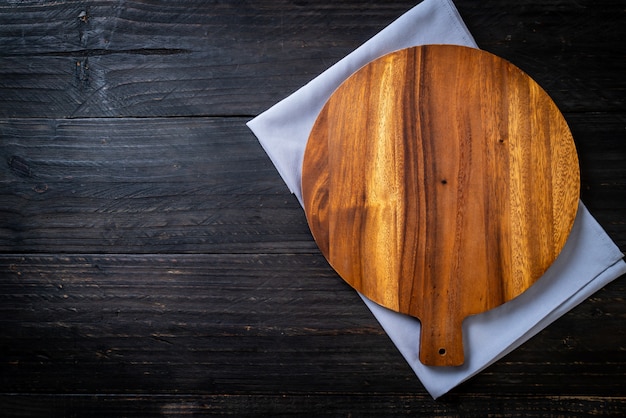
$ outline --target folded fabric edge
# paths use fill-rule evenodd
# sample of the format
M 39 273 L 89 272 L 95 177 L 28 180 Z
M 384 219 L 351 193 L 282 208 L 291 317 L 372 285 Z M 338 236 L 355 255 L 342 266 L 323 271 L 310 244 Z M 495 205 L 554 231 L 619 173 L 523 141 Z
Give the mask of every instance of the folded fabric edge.
M 266 142 L 262 140 L 261 141 L 262 133 L 258 132 L 256 126 L 252 123 L 254 119 L 245 123 L 251 131 L 257 136 L 259 142 L 264 151 L 268 156 L 272 162 L 278 173 L 289 190 L 291 194 L 296 194 L 296 191 L 292 189 L 291 182 L 287 181 L 289 174 L 283 170 L 280 160 L 275 157 L 273 153 L 268 144 L 264 143 Z M 299 198 L 300 205 L 303 206 L 303 205 Z

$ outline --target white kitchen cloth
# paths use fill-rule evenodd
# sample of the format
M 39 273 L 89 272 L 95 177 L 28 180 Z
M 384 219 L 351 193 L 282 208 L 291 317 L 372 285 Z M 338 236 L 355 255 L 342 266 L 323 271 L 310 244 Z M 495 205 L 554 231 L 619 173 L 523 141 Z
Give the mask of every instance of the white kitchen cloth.
M 623 255 L 581 202 L 573 229 L 560 256 L 540 280 L 518 298 L 490 311 L 467 318 L 463 324 L 465 365 L 457 367 L 427 367 L 418 360 L 420 324 L 417 319 L 388 310 L 360 295 L 433 398 L 439 397 L 488 366 L 517 347 L 612 280 L 626 273 L 626 264 L 622 259 Z M 303 87 L 249 122 L 248 126 L 253 131 L 285 182 L 301 203 L 301 168 L 307 139 L 318 114 L 335 89 L 356 70 L 376 58 L 399 49 L 426 44 L 453 44 L 473 47 L 477 46 L 451 0 L 424 0 L 353 52 Z

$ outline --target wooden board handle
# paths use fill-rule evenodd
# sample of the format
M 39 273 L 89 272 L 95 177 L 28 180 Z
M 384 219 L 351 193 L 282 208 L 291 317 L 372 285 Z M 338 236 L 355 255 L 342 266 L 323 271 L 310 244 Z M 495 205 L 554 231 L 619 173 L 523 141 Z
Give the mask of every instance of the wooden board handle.
M 421 362 L 426 365 L 435 366 L 461 366 L 464 362 L 464 352 L 462 330 L 462 321 L 441 321 L 438 323 L 433 320 L 427 320 L 421 319 L 421 331 L 419 357 Z

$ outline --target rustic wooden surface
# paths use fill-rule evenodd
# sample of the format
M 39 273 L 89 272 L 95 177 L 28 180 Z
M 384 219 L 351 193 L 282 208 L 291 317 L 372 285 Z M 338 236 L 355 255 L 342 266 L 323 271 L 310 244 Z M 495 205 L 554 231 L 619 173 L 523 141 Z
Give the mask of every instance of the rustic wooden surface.
M 328 266 L 311 238 L 305 215 L 244 123 L 317 75 L 414 5 L 415 1 L 369 2 L 342 0 L 331 2 L 287 1 L 240 2 L 176 1 L 6 1 L 0 2 L 0 409 L 5 416 L 178 416 L 183 414 L 281 416 L 439 416 L 624 415 L 626 373 L 625 280 L 616 280 L 508 356 L 434 402 L 355 293 Z M 481 47 L 513 62 L 536 80 L 556 100 L 572 131 L 581 158 L 582 200 L 622 250 L 626 250 L 626 108 L 625 9 L 622 0 L 483 1 L 456 0 L 457 7 Z
M 331 266 L 348 283 L 371 300 L 394 311 L 421 319 L 420 360 L 428 366 L 459 366 L 465 363 L 462 328 L 464 318 L 490 310 L 521 295 L 546 272 L 563 248 L 575 219 L 580 197 L 579 164 L 571 132 L 554 102 L 531 78 L 509 62 L 480 49 L 448 45 L 428 45 L 395 51 L 359 69 L 330 96 L 312 128 L 303 158 L 302 191 L 305 212 L 313 237 Z

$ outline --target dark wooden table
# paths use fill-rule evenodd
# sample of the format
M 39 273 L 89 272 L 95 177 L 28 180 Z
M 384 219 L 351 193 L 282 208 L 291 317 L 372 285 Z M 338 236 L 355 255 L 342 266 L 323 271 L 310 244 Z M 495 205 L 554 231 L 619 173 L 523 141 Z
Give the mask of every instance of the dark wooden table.
M 302 210 L 244 123 L 307 82 L 413 6 L 416 1 L 54 1 L 0 1 L 0 416 L 175 416 L 188 414 L 266 416 L 357 416 L 626 415 L 626 280 L 616 280 L 517 350 L 439 400 L 433 401 L 357 295 L 329 268 L 313 242 Z M 554 98 L 571 127 L 580 154 L 583 202 L 622 250 L 626 250 L 626 8 L 622 0 L 477 1 L 456 0 L 457 7 L 481 47 L 513 62 L 532 76 Z

